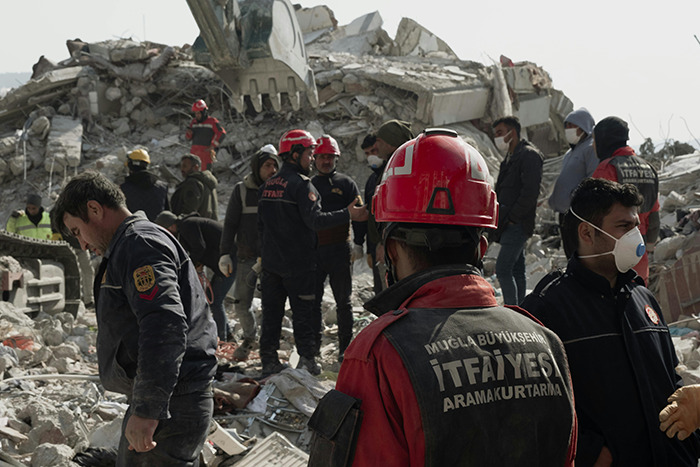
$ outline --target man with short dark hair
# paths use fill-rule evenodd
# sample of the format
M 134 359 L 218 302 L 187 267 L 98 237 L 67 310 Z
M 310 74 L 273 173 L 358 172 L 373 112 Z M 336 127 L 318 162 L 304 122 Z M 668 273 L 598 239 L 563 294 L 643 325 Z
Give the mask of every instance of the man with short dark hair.
M 211 384 L 216 368 L 216 327 L 209 314 L 203 292 L 190 258 L 174 237 L 139 213 L 134 215 L 126 208 L 124 196 L 119 187 L 99 172 L 86 172 L 73 177 L 60 194 L 53 211 L 56 224 L 62 234 L 75 236 L 84 248 L 104 257 L 94 280 L 98 332 L 96 345 L 100 379 L 105 389 L 126 395 L 130 404 L 124 418 L 116 466 L 195 466 L 210 426 L 213 404 Z
M 504 304 L 511 305 L 518 305 L 526 295 L 525 257 L 524 250 L 526 242 L 534 233 L 536 210 L 542 174 L 543 156 L 537 148 L 520 135 L 521 127 L 518 117 L 509 116 L 496 120 L 493 124 L 495 146 L 504 157 L 500 166 L 495 188 L 499 200 L 500 208 L 497 230 L 488 237 L 492 240 L 501 244 L 496 263 L 496 274 L 502 291 Z
M 658 192 L 658 176 L 655 169 L 646 161 L 635 153 L 634 149 L 627 145 L 629 134 L 628 126 L 625 121 L 617 117 L 607 117 L 599 122 L 594 131 L 594 147 L 600 163 L 592 176 L 598 178 L 602 178 L 623 183 L 632 183 L 637 187 L 643 196 L 644 202 L 639 210 L 640 224 L 640 230 L 645 239 L 646 251 L 652 251 L 659 235 L 660 227 Z M 649 268 L 648 255 L 646 252 L 634 269 L 647 284 L 649 277 Z
M 378 317 L 353 340 L 346 352 L 335 387 L 320 402 L 308 425 L 314 430 L 309 466 L 334 466 L 333 459 L 347 459 L 354 466 L 525 466 L 572 466 L 576 444 L 576 428 L 573 397 L 563 345 L 556 336 L 521 309 L 498 306 L 492 289 L 478 271 L 487 246 L 484 230 L 496 228 L 498 204 L 488 181 L 488 169 L 482 156 L 451 130 L 429 129 L 400 148 L 392 157 L 375 195 L 376 220 L 382 223 L 387 267 L 397 282 L 366 303 L 365 307 Z
M 574 193 L 564 224 L 565 241 L 571 242 L 574 252 L 564 274 L 560 270 L 545 277 L 521 305 L 558 335 L 564 343 L 573 381 L 580 435 L 576 461 L 576 466 L 607 465 L 642 466 L 697 466 L 700 443 L 697 433 L 684 442 L 668 439 L 658 428 L 658 414 L 668 398 L 683 383 L 674 370 L 678 363 L 674 347 L 659 304 L 632 269 L 644 254 L 644 242 L 640 232 L 638 210 L 644 199 L 634 185 L 589 178 L 583 181 Z
M 316 231 L 355 220 L 365 220 L 367 216 L 366 207 L 357 207 L 357 199 L 343 209 L 331 212 L 322 212 L 320 197 L 309 176 L 316 140 L 308 131 L 297 129 L 285 132 L 280 141 L 279 154 L 283 162 L 282 169 L 261 186 L 258 213 L 262 259 L 262 275 L 261 280 L 263 316 L 260 343 L 263 376 L 268 376 L 286 368 L 279 360 L 278 353 L 285 302 L 289 298 L 293 316 L 294 338 L 300 358 L 297 367 L 305 369 L 314 375 L 320 374 L 321 367 L 315 360 L 317 342 L 315 334 L 317 325 L 314 319 L 313 306 L 315 295 L 315 276 L 316 264 L 314 251 L 317 244 Z
M 150 163 L 150 157 L 148 153 L 145 149 L 135 149 L 128 154 L 126 164 L 130 173 L 120 187 L 126 198 L 127 207 L 131 212 L 144 211 L 149 220 L 154 221 L 162 211 L 171 209 L 168 199 L 168 185 L 148 170 Z
M 218 182 L 212 173 L 208 170 L 201 171 L 201 162 L 198 156 L 192 154 L 188 154 L 181 157 L 180 170 L 184 180 L 178 184 L 171 198 L 171 202 L 172 212 L 177 215 L 188 214 L 195 212 L 199 213 L 203 217 L 218 220 L 218 201 L 216 189 Z

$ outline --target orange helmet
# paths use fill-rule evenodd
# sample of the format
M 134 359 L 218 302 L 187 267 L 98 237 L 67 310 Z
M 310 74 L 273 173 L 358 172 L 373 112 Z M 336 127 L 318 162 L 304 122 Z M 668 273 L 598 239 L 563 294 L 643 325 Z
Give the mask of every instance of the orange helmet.
M 208 107 L 206 103 L 203 99 L 198 99 L 200 100 L 195 101 L 192 106 L 192 112 L 201 112 L 208 109 Z
M 373 199 L 373 211 L 378 222 L 441 224 L 459 226 L 469 226 L 495 229 L 497 225 L 498 207 L 496 196 L 488 181 L 489 173 L 484 159 L 476 149 L 466 144 L 454 131 L 445 129 L 427 129 L 416 138 L 405 143 L 392 155 L 386 167 Z
M 304 130 L 295 129 L 286 132 L 281 138 L 279 144 L 279 154 L 283 154 L 292 151 L 292 148 L 296 145 L 301 145 L 305 148 L 314 148 L 316 145 L 316 141 L 310 133 Z
M 314 155 L 325 154 L 331 154 L 335 156 L 340 156 L 341 154 L 337 142 L 334 138 L 329 135 L 324 135 L 316 141 L 317 146 L 314 151 Z

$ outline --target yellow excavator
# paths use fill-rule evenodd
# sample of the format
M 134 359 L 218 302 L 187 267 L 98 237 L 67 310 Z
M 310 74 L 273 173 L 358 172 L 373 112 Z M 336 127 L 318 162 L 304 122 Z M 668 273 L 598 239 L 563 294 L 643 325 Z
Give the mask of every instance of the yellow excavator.
M 239 112 L 246 111 L 246 95 L 257 113 L 263 110 L 264 97 L 269 100 L 269 105 L 278 113 L 282 108 L 282 95 L 287 96 L 293 110 L 299 110 L 304 93 L 311 107 L 318 108 L 318 96 L 312 71 L 308 66 L 302 33 L 293 7 L 289 0 L 186 0 L 200 30 L 200 35 L 193 45 L 195 63 L 211 69 L 220 76 L 232 93 L 231 105 Z

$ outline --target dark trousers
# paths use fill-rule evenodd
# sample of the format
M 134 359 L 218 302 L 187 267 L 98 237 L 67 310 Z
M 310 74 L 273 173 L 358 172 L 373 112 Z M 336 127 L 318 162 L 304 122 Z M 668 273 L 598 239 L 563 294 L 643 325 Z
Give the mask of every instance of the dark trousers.
M 217 334 L 220 341 L 225 341 L 228 334 L 228 321 L 224 305 L 224 300 L 231 287 L 233 286 L 236 276 L 235 271 L 227 277 L 217 273 L 212 276 L 211 284 L 213 295 L 213 300 L 210 306 L 211 312 L 217 327 Z
M 277 351 L 279 347 L 282 321 L 284 317 L 286 299 L 289 298 L 292 311 L 292 319 L 295 343 L 300 356 L 312 359 L 315 354 L 316 342 L 313 306 L 314 302 L 315 271 L 302 271 L 290 277 L 284 277 L 263 269 L 261 280 L 262 306 L 262 319 L 260 343 L 260 354 L 263 365 L 272 364 L 278 361 Z
M 322 326 L 322 314 L 321 307 L 326 277 L 328 277 L 336 304 L 336 310 L 338 325 L 338 332 L 339 348 L 341 355 L 351 342 L 353 331 L 353 320 L 351 300 L 352 286 L 352 281 L 350 257 L 350 244 L 346 243 L 320 246 L 317 250 L 317 262 L 314 313 L 315 334 L 317 339 L 316 352 L 320 349 Z
M 129 442 L 125 439 L 124 430 L 133 410 L 130 406 L 126 413 L 122 426 L 122 432 L 118 452 L 116 467 L 199 467 L 199 454 L 208 435 L 213 409 L 213 395 L 211 389 L 190 394 L 171 396 L 169 407 L 171 418 L 159 421 L 153 438 L 157 445 L 152 451 L 140 453 L 128 449 Z
M 519 305 L 523 300 L 526 294 L 526 270 L 524 254 L 524 247 L 529 237 L 524 232 L 521 224 L 512 224 L 507 226 L 501 235 L 499 243 L 501 247 L 496 263 L 496 274 L 503 294 L 504 304 L 509 305 Z

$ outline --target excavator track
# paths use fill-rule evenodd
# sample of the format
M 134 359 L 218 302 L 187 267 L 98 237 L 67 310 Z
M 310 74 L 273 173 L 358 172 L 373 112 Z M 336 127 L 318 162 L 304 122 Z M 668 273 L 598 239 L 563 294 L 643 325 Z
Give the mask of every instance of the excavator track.
M 72 247 L 66 242 L 35 239 L 0 230 L 0 256 L 12 256 L 21 263 L 26 260 L 46 259 L 60 263 L 63 267 L 65 284 L 65 306 L 64 311 L 68 312 L 75 316 L 77 315 L 81 300 L 81 280 L 78 259 Z

